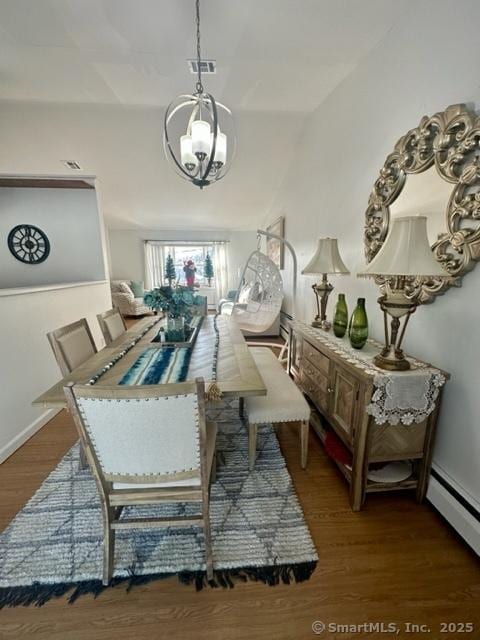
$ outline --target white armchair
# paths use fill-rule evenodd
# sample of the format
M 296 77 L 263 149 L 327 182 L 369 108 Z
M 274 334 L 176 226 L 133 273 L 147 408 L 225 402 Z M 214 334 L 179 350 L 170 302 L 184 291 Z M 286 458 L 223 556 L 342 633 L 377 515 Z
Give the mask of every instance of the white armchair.
M 135 298 L 135 297 L 128 281 L 122 280 L 112 280 L 110 284 L 111 289 L 112 303 L 113 306 L 118 308 L 120 312 L 123 316 L 140 316 L 151 313 L 151 309 L 145 305 L 142 298 Z

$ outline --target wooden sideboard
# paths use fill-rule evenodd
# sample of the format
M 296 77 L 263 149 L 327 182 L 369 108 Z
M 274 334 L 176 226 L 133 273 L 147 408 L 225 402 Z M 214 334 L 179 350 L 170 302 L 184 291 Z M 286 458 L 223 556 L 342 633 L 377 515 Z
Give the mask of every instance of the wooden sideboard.
M 310 328 L 296 321 L 290 328 L 289 372 L 317 410 L 312 412 L 311 424 L 321 440 L 325 440 L 328 430 L 332 429 L 351 454 L 352 460 L 351 467 L 334 460 L 350 485 L 350 505 L 355 512 L 361 509 L 367 494 L 373 492 L 411 489 L 416 491 L 416 497 L 419 502 L 424 499 L 427 488 L 430 469 L 435 429 L 441 404 L 442 389 L 440 389 L 433 412 L 420 423 L 410 425 L 385 423 L 380 426 L 366 410 L 370 403 L 375 390 L 374 377 L 371 372 L 354 365 L 346 356 L 314 336 Z M 405 480 L 397 483 L 380 483 L 369 480 L 367 476 L 371 463 L 407 460 L 412 462 L 412 475 Z

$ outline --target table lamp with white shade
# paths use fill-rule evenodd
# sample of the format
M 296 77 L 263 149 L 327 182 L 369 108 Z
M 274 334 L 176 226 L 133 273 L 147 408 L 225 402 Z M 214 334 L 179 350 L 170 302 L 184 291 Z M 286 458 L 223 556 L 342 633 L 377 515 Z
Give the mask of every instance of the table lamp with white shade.
M 450 276 L 434 258 L 427 235 L 427 218 L 423 216 L 406 216 L 392 219 L 391 229 L 383 245 L 377 254 L 364 270 L 357 276 L 372 277 L 380 276 L 385 279 L 386 292 L 378 301 L 384 314 L 385 347 L 374 359 L 374 364 L 383 369 L 396 371 L 409 370 L 410 364 L 403 353 L 401 346 L 409 319 L 420 303 L 417 294 L 407 292 L 407 284 L 416 278 L 449 278 Z M 392 317 L 390 335 L 389 337 L 387 314 Z M 400 319 L 406 315 L 404 324 L 400 334 Z
M 350 274 L 339 253 L 337 239 L 331 238 L 322 238 L 318 240 L 317 250 L 310 261 L 302 271 L 302 274 L 322 274 L 322 282 L 317 284 L 313 284 L 312 288 L 316 296 L 317 310 L 317 314 L 315 318 L 312 322 L 312 326 L 321 328 L 327 331 L 331 328 L 331 324 L 326 318 L 326 310 L 329 295 L 334 288 L 328 280 L 328 274 Z

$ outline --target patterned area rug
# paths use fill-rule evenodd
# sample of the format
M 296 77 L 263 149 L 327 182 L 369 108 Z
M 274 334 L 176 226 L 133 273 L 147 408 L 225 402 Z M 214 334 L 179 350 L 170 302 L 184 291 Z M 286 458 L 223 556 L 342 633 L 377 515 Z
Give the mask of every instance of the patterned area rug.
M 253 471 L 248 470 L 248 444 L 246 428 L 240 421 L 220 424 L 217 439 L 217 479 L 211 489 L 211 521 L 215 577 L 209 586 L 233 586 L 234 581 L 252 579 L 271 584 L 309 579 L 318 558 L 273 429 L 266 424 L 258 432 L 259 456 Z M 102 527 L 100 507 L 94 480 L 89 470 L 79 470 L 79 452 L 76 444 L 0 536 L 0 607 L 34 603 L 40 605 L 52 598 L 71 591 L 70 603 L 84 593 L 98 594 L 106 588 L 101 585 L 102 548 Z M 206 585 L 202 531 L 192 528 L 160 530 L 142 529 L 117 532 L 113 586 L 124 582 L 128 587 L 175 574 L 185 583 L 192 583 L 199 589 Z M 194 510 L 196 505 L 162 505 L 148 508 L 149 515 L 176 515 Z M 129 515 L 134 515 L 134 508 L 129 508 Z

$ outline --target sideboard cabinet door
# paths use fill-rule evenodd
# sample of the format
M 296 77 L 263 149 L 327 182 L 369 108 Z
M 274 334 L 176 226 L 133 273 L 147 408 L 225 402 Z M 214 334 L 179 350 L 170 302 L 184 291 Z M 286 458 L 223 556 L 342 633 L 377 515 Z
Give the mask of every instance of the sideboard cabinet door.
M 341 366 L 334 364 L 331 379 L 331 400 L 330 415 L 336 426 L 340 428 L 345 434 L 350 442 L 353 440 L 356 416 L 357 403 L 360 383 L 357 379 Z

